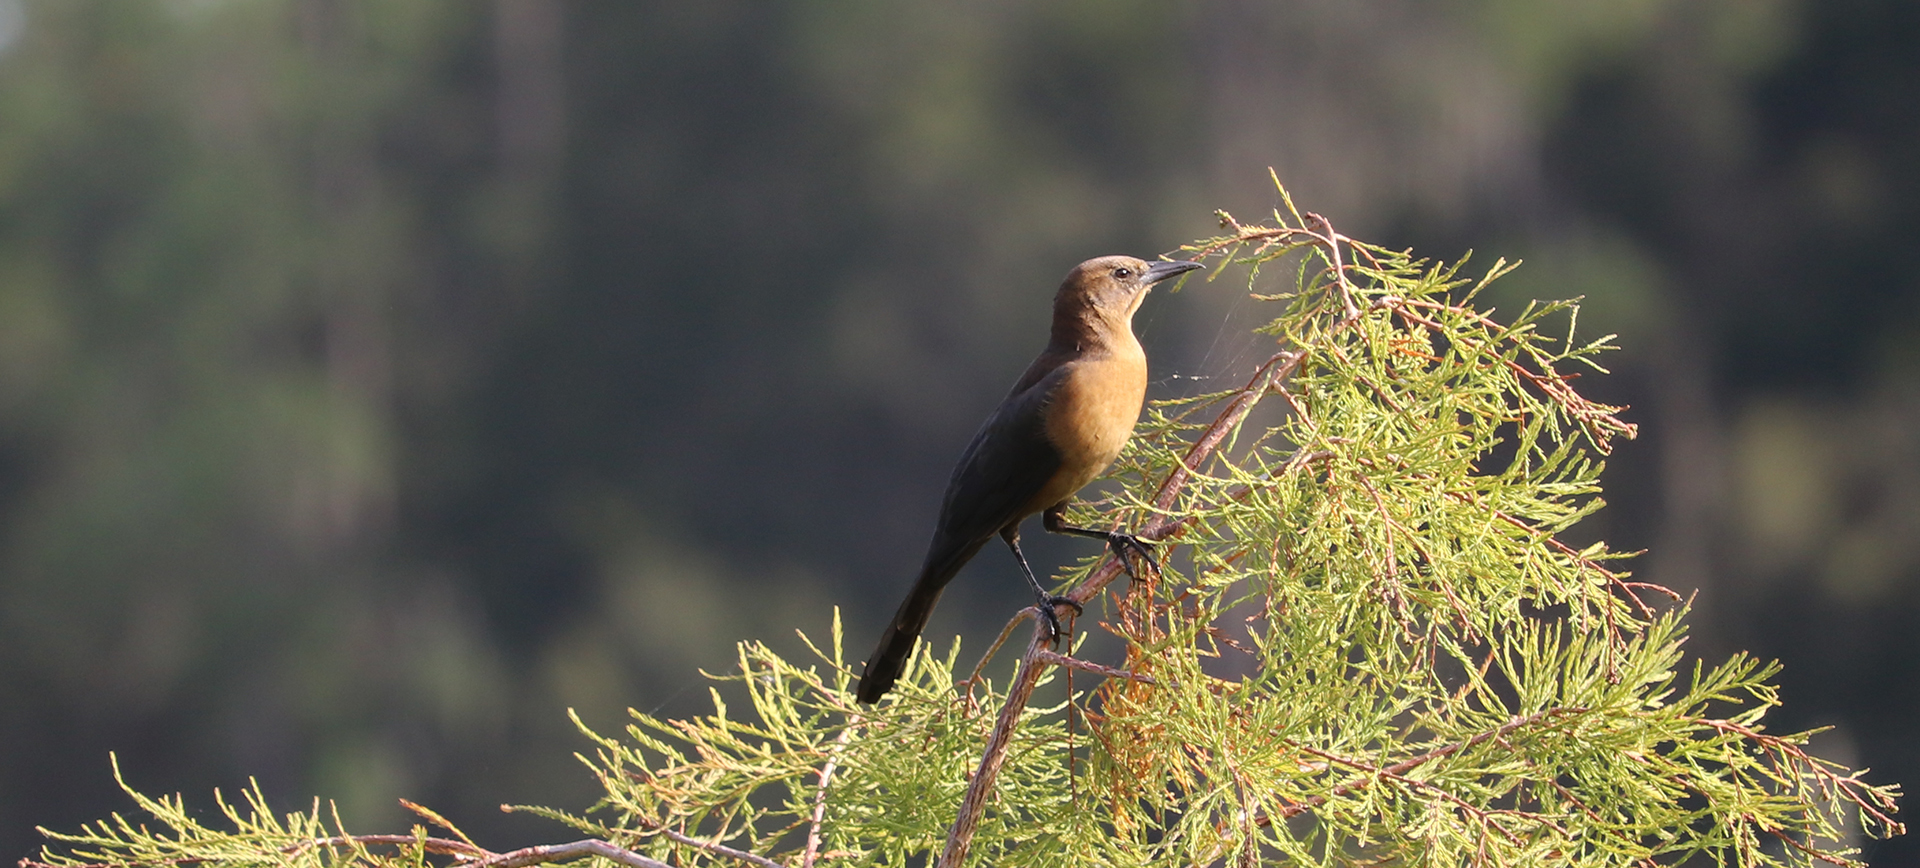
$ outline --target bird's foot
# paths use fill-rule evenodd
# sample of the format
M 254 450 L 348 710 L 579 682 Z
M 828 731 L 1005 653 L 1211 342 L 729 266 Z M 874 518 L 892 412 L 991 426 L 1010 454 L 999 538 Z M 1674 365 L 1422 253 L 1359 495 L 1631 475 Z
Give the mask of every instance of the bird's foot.
M 1121 564 L 1131 581 L 1137 582 L 1141 579 L 1134 569 L 1132 556 L 1137 557 L 1156 578 L 1158 574 L 1158 567 L 1153 558 L 1154 544 L 1143 540 L 1134 535 L 1118 532 L 1109 532 L 1106 536 L 1109 548 Z
M 1055 595 L 1051 595 L 1044 598 L 1036 608 L 1041 618 L 1048 628 L 1050 641 L 1056 641 L 1065 636 L 1066 632 L 1060 622 L 1056 610 L 1057 606 L 1066 606 L 1072 609 L 1077 616 L 1085 611 L 1082 604 L 1068 597 Z

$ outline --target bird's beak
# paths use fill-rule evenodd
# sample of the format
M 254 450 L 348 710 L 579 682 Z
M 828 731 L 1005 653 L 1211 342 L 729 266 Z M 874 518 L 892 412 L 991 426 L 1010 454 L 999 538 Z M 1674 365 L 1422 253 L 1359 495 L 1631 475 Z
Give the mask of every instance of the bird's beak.
M 1202 263 L 1187 261 L 1160 261 L 1152 264 L 1143 275 L 1143 284 L 1151 285 L 1187 272 L 1204 267 Z

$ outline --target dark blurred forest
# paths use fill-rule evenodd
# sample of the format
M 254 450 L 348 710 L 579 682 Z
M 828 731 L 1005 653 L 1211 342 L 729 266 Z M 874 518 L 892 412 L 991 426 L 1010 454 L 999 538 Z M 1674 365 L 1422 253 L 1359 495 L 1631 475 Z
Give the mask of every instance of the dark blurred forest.
M 626 708 L 697 708 L 739 639 L 823 635 L 838 605 L 858 660 L 917 566 L 952 459 L 1043 340 L 1052 287 L 1080 259 L 1118 251 L 1150 257 L 1214 230 L 1212 208 L 1259 220 L 1278 203 L 1266 170 L 1350 235 L 1443 258 L 1526 259 L 1496 303 L 1585 295 L 1584 332 L 1621 334 L 1611 377 L 1584 382 L 1643 428 L 1611 461 L 1608 508 L 1577 533 L 1644 554 L 1639 575 L 1698 594 L 1693 651 L 1713 659 L 1743 648 L 1787 664 L 1776 730 L 1832 725 L 1817 749 L 1887 779 L 1920 784 L 1920 142 L 1920 4 L 1898 0 L 1190 0 L 744 2 L 739 0 L 0 0 L 0 857 L 37 848 L 36 824 L 66 829 L 130 806 L 109 775 L 114 751 L 133 786 L 206 804 L 255 778 L 284 807 L 333 798 L 355 832 L 403 829 L 397 796 L 432 805 L 497 849 L 561 838 L 559 826 L 497 813 L 502 801 L 584 808 L 593 794 L 565 708 L 612 729 Z M 1149 301 L 1139 320 L 1160 397 L 1225 387 L 1262 348 L 1244 327 L 1244 286 L 1193 282 Z M 1026 598 L 1008 565 L 983 557 L 937 614 L 931 634 L 963 632 L 975 651 Z M 1920 844 L 1861 842 L 1880 864 L 1920 864 Z M 1088 554 L 1083 543 L 1034 541 L 1037 562 Z

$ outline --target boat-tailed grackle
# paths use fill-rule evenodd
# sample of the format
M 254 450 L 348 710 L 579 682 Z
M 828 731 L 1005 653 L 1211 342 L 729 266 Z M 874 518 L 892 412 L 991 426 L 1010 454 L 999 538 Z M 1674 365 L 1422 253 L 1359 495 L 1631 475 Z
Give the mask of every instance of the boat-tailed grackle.
M 1132 317 L 1155 283 L 1203 266 L 1187 261 L 1147 262 L 1127 256 L 1108 256 L 1085 261 L 1070 272 L 1055 295 L 1050 341 L 968 445 L 950 480 L 933 537 L 919 576 L 866 666 L 858 688 L 859 701 L 872 704 L 887 692 L 898 678 L 945 585 L 996 534 L 1010 547 L 1056 639 L 1061 632 L 1054 606 L 1080 607 L 1069 599 L 1048 594 L 1035 577 L 1019 546 L 1019 523 L 1040 512 L 1046 531 L 1104 539 L 1117 557 L 1149 553 L 1146 544 L 1128 534 L 1067 526 L 1062 510 L 1075 493 L 1106 470 L 1128 440 L 1143 405 L 1147 376 L 1146 356 L 1131 329 Z

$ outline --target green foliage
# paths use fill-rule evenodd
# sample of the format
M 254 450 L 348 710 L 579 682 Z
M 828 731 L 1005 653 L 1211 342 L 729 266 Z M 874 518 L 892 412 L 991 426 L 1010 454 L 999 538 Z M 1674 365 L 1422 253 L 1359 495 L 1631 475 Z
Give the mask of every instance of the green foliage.
M 116 761 L 114 775 L 136 803 L 161 829 L 129 820 L 118 813 L 75 834 L 43 832 L 67 848 L 67 853 L 51 857 L 59 864 L 83 864 L 89 861 L 144 865 L 197 864 L 255 865 L 266 864 L 324 866 L 377 864 L 389 868 L 419 868 L 426 865 L 426 852 L 447 850 L 421 833 L 411 836 L 350 836 L 335 816 L 328 816 L 317 803 L 311 811 L 276 816 L 269 808 L 256 782 L 242 793 L 242 804 L 229 803 L 216 791 L 215 806 L 232 831 L 219 831 L 201 822 L 180 796 L 152 798 L 134 791 L 122 781 Z M 368 845 L 399 844 L 398 855 L 373 855 Z
M 700 849 L 659 834 L 669 828 L 759 853 L 790 854 L 805 849 L 814 811 L 824 811 L 817 850 L 844 864 L 898 865 L 914 854 L 939 851 L 992 721 L 992 708 L 958 696 L 953 675 L 958 646 L 942 660 L 923 652 L 910 669 L 911 682 L 877 714 L 852 700 L 837 618 L 830 649 L 816 649 L 817 665 L 803 667 L 787 661 L 757 642 L 742 645 L 738 672 L 721 678 L 741 685 L 753 714 L 737 719 L 719 691 L 713 692 L 714 714 L 693 720 L 665 720 L 638 714 L 622 740 L 587 732 L 599 745 L 595 757 L 585 759 L 606 789 L 607 796 L 584 817 L 525 807 L 563 821 L 589 834 L 630 845 L 677 865 L 701 860 Z M 1059 707 L 1035 711 L 1016 736 L 998 800 L 1003 807 L 980 829 L 993 865 L 1033 848 L 1034 840 L 1059 838 L 1061 819 L 1077 810 L 1060 747 L 1065 743 Z M 828 766 L 829 799 L 819 803 L 821 771 Z M 981 681 L 967 693 L 997 696 L 992 684 Z
M 1472 303 L 1504 264 L 1479 277 L 1346 238 L 1290 205 L 1273 226 L 1245 226 L 1222 213 L 1227 234 L 1184 249 L 1264 288 L 1263 268 L 1290 266 L 1292 285 L 1256 297 L 1274 306 L 1275 352 L 1243 389 L 1155 405 L 1116 470 L 1123 487 L 1076 518 L 1155 530 L 1166 555 L 1113 602 L 1100 627 L 1125 639 L 1124 671 L 1054 707 L 1022 709 L 973 843 L 973 862 L 997 865 L 1387 864 L 1612 865 L 1846 863 L 1856 834 L 1896 835 L 1895 790 L 1804 752 L 1806 734 L 1774 736 L 1763 729 L 1776 669 L 1741 655 L 1713 667 L 1683 660 L 1685 606 L 1668 590 L 1633 580 L 1603 543 L 1576 549 L 1556 537 L 1599 507 L 1600 456 L 1634 428 L 1573 390 L 1574 366 L 1594 370 L 1610 339 L 1578 340 L 1574 302 L 1532 304 L 1504 323 Z M 919 655 L 894 693 L 870 709 L 853 702 L 837 619 L 829 642 L 799 664 L 747 642 L 706 717 L 675 721 L 637 712 L 622 738 L 589 733 L 605 798 L 584 814 L 527 807 L 635 855 L 675 864 L 898 865 L 941 852 L 1007 692 L 984 678 L 955 679 L 958 652 Z M 76 848 L 48 862 L 242 861 L 230 841 L 317 859 L 393 863 L 356 845 L 298 848 L 283 829 L 320 837 L 317 811 L 275 827 L 228 810 L 237 838 L 206 834 L 171 802 L 141 800 L 176 836 L 150 835 L 123 822 L 64 840 Z M 1062 577 L 1090 590 L 1118 572 L 1095 559 Z M 402 843 L 400 861 L 419 860 L 426 845 Z

